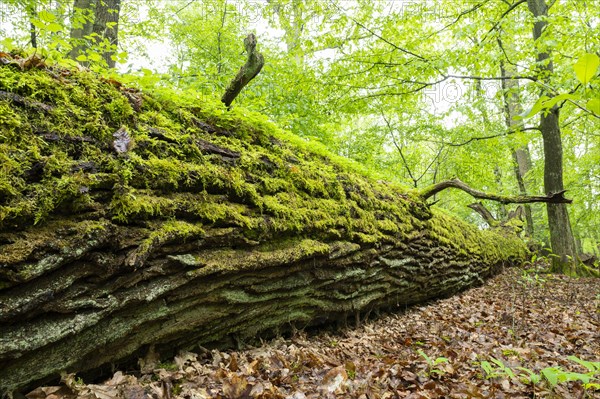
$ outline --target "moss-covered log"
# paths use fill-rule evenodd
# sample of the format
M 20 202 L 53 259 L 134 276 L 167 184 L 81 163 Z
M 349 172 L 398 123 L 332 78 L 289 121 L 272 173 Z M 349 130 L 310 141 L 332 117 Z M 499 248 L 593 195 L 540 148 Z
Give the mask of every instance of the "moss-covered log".
M 35 69 L 24 72 L 11 63 L 0 68 L 0 91 L 11 94 L 0 97 L 0 310 L 0 387 L 6 392 L 56 377 L 61 370 L 79 372 L 138 357 L 151 345 L 162 355 L 199 345 L 231 345 L 265 333 L 363 314 L 373 309 L 400 306 L 452 294 L 481 281 L 500 267 L 526 257 L 525 247 L 517 238 L 481 230 L 428 208 L 420 196 L 400 186 L 371 178 L 356 166 L 280 130 L 260 116 L 240 109 L 227 112 L 220 102 L 200 102 L 181 93 L 144 94 L 124 87 L 112 80 L 100 80 L 93 73 Z

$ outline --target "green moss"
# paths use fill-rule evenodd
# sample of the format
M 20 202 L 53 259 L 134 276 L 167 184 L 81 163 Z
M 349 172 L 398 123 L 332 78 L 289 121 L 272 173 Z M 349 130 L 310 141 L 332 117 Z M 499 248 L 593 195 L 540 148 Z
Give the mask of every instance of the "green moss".
M 130 225 L 145 224 L 149 232 L 138 252 L 140 256 L 155 246 L 174 238 L 183 239 L 190 230 L 197 236 L 218 228 L 236 228 L 248 242 L 294 237 L 295 250 L 288 248 L 276 251 L 292 261 L 300 256 L 331 253 L 327 242 L 358 242 L 365 248 L 387 243 L 408 242 L 426 231 L 428 240 L 455 248 L 462 254 L 480 257 L 492 262 L 523 255 L 524 247 L 518 239 L 481 231 L 442 213 L 432 213 L 417 195 L 405 187 L 377 180 L 377 176 L 349 160 L 329 154 L 320 144 L 306 141 L 276 127 L 263 116 L 237 107 L 229 113 L 216 98 L 199 100 L 193 93 L 177 93 L 163 88 L 153 93 L 122 93 L 119 88 L 89 72 L 73 71 L 59 75 L 40 70 L 22 71 L 11 66 L 0 66 L 0 89 L 48 106 L 47 110 L 19 105 L 9 100 L 0 100 L 0 230 L 21 229 L 32 223 L 42 224 L 58 214 L 71 214 L 80 217 L 107 218 L 116 223 Z M 118 155 L 113 148 L 114 132 L 123 127 L 132 139 L 129 152 Z M 141 111 L 133 110 L 129 98 L 132 94 L 142 100 Z M 246 263 L 269 260 L 255 250 Z M 204 265 L 212 264 L 209 258 L 197 261 Z M 227 267 L 236 268 L 240 264 L 232 261 Z M 320 241 L 305 241 L 306 236 Z
M 205 275 L 211 274 L 219 271 L 223 272 L 228 270 L 257 269 L 275 266 L 283 264 L 289 265 L 304 259 L 329 255 L 331 251 L 330 245 L 310 239 L 293 239 L 282 242 L 269 243 L 250 249 L 218 249 L 207 250 L 196 256 L 188 255 L 172 256 L 171 258 L 179 261 L 187 267 L 193 266 L 197 269 L 190 273 Z

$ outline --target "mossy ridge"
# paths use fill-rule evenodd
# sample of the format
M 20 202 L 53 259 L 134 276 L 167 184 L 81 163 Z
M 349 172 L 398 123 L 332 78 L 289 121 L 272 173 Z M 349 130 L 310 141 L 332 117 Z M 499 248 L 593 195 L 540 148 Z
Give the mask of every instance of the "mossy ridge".
M 395 184 L 376 181 L 354 165 L 276 127 L 263 116 L 241 109 L 230 112 L 208 100 L 191 102 L 186 98 L 142 95 L 144 102 L 139 112 L 134 110 L 125 95 L 115 86 L 90 72 L 22 71 L 5 66 L 0 68 L 0 89 L 50 105 L 50 111 L 25 108 L 5 100 L 0 101 L 0 106 L 7 111 L 0 120 L 0 148 L 3 161 L 0 179 L 0 229 L 22 228 L 29 223 L 41 223 L 58 213 L 93 214 L 95 218 L 107 217 L 117 224 L 135 224 L 149 219 L 175 223 L 176 219 L 191 220 L 208 227 L 240 227 L 249 240 L 267 240 L 277 236 L 309 235 L 319 237 L 324 241 L 349 240 L 372 246 L 386 241 L 393 242 L 410 240 L 412 232 L 429 226 L 432 240 L 493 262 L 523 255 L 523 246 L 515 239 L 500 238 L 494 233 L 481 231 L 445 215 L 431 213 L 415 194 Z M 123 126 L 134 142 L 128 154 L 119 155 L 112 151 L 112 134 Z M 210 134 L 205 126 L 215 126 Z M 153 240 L 151 227 L 147 240 Z

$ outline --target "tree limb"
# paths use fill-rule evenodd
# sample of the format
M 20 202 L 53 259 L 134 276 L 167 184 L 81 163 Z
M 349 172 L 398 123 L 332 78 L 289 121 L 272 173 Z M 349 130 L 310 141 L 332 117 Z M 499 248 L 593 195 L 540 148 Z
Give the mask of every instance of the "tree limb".
M 365 30 L 375 37 L 389 45 L 397 50 L 426 62 L 429 61 L 428 59 L 407 49 L 401 47 L 388 40 L 375 32 L 366 26 L 362 23 L 351 16 L 347 15 L 348 18 L 361 28 Z M 337 5 L 333 3 L 332 5 L 338 9 L 344 15 L 344 10 Z
M 466 206 L 477 212 L 485 221 L 490 227 L 494 227 L 499 223 L 496 219 L 488 209 L 480 202 L 475 202 L 477 203 L 472 203 Z
M 497 29 L 500 24 L 507 15 L 520 5 L 527 2 L 527 0 L 519 0 L 510 6 L 506 11 L 502 13 L 500 17 L 484 36 L 481 42 L 482 43 L 484 43 L 490 33 Z
M 264 56 L 256 50 L 256 46 L 257 42 L 254 34 L 249 34 L 244 40 L 244 44 L 246 51 L 248 54 L 248 59 L 244 65 L 240 69 L 236 77 L 232 80 L 221 99 L 221 100 L 228 108 L 234 100 L 245 86 L 260 72 L 264 64 Z
M 526 203 L 542 202 L 549 203 L 572 203 L 572 200 L 564 197 L 566 190 L 555 193 L 550 193 L 546 196 L 528 196 L 524 195 L 518 196 L 506 196 L 486 193 L 472 188 L 457 178 L 443 181 L 430 186 L 422 190 L 420 194 L 422 198 L 426 199 L 448 188 L 456 188 L 466 192 L 475 198 L 480 199 L 486 199 L 496 201 L 504 204 L 515 203 L 521 204 Z

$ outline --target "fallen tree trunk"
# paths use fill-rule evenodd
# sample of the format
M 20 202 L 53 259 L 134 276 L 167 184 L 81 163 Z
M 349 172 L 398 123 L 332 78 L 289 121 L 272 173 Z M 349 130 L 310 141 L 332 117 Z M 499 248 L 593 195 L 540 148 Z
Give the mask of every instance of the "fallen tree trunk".
M 245 111 L 222 112 L 224 106 L 170 95 L 168 99 L 148 96 L 85 72 L 24 71 L 11 65 L 0 67 L 0 90 L 15 94 L 0 100 L 3 116 L 0 133 L 4 174 L 0 175 L 0 388 L 5 393 L 57 377 L 60 371 L 100 370 L 110 364 L 133 361 L 151 347 L 163 356 L 202 345 L 229 346 L 288 329 L 364 315 L 373 309 L 401 307 L 433 298 L 447 296 L 478 283 L 504 265 L 522 260 L 526 255 L 525 245 L 514 236 L 479 230 L 442 213 L 430 211 L 419 194 L 363 175 L 358 168 L 274 127 L 263 118 Z M 42 112 L 22 104 L 46 104 Z

